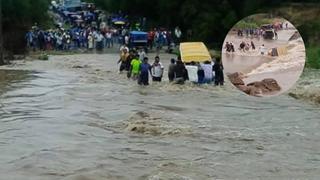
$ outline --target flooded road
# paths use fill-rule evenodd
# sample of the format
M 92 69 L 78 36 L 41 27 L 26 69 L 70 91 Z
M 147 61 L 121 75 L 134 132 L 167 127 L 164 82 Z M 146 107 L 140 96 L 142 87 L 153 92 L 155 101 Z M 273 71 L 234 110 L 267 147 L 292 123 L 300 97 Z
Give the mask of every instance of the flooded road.
M 11 74 L 2 77 L 0 97 L 0 169 L 1 179 L 30 179 L 34 180 L 59 179 L 74 180 L 109 179 L 236 179 L 315 179 L 320 176 L 319 127 L 320 107 L 285 95 L 274 98 L 256 98 L 243 95 L 229 84 L 224 87 L 215 87 L 207 85 L 200 87 L 189 84 L 184 86 L 172 85 L 167 82 L 167 76 L 163 84 L 152 84 L 148 87 L 140 87 L 135 82 L 127 80 L 124 74 L 119 75 L 116 68 L 117 55 L 94 55 L 52 56 L 49 61 L 30 61 L 1 70 L 0 74 Z M 162 60 L 167 68 L 170 56 L 162 54 Z

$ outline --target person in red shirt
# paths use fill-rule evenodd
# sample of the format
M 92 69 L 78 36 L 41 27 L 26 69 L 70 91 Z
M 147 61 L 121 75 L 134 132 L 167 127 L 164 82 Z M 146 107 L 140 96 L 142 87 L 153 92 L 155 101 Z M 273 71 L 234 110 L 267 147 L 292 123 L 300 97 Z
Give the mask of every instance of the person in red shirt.
M 148 45 L 151 50 L 153 48 L 153 44 L 155 35 L 155 32 L 152 30 L 151 29 L 148 33 Z

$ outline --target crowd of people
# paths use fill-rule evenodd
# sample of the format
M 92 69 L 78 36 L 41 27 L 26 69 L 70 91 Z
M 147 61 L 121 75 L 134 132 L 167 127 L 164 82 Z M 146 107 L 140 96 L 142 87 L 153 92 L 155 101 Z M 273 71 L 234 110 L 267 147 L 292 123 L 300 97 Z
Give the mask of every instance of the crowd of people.
M 253 41 L 249 42 L 251 43 L 243 41 L 239 44 L 239 46 L 238 50 L 244 52 L 251 50 L 249 49 L 253 50 L 256 50 L 256 47 Z M 234 46 L 232 42 L 226 42 L 225 47 L 224 45 L 224 50 L 225 48 L 227 52 L 235 52 L 235 50 Z
M 86 49 L 91 50 L 95 49 L 100 51 L 106 48 L 111 48 L 116 44 L 122 45 L 123 44 L 129 45 L 130 23 L 126 20 L 125 15 L 120 12 L 119 13 L 115 13 L 107 17 L 102 11 L 96 9 L 93 3 L 89 3 L 79 10 L 66 11 L 63 7 L 56 5 L 52 7 L 52 14 L 56 27 L 48 30 L 41 29 L 36 23 L 27 33 L 25 37 L 27 45 L 30 49 L 37 50 L 53 50 L 62 51 L 81 49 Z M 118 25 L 113 22 L 113 19 L 121 19 L 122 25 Z
M 242 41 L 239 46 L 238 50 L 241 52 L 247 52 L 251 50 L 251 51 L 255 51 L 256 50 L 256 46 L 252 40 L 249 44 L 249 42 Z M 235 52 L 234 46 L 233 43 L 229 42 L 226 42 L 225 47 L 224 45 L 224 49 L 226 49 L 226 52 L 231 53 Z M 260 49 L 258 49 L 261 55 L 265 55 L 267 51 L 267 49 L 263 43 L 259 48 Z
M 176 59 L 171 59 L 167 75 L 170 82 L 177 84 L 183 84 L 188 81 L 198 84 L 210 83 L 214 82 L 215 85 L 223 85 L 224 83 L 223 66 L 219 57 L 214 60 L 209 60 L 203 63 L 193 62 L 187 63 L 183 63 L 180 56 Z M 120 65 L 119 71 L 121 72 L 126 71 L 128 78 L 135 80 L 141 85 L 149 85 L 149 76 L 151 76 L 153 82 L 161 82 L 164 75 L 164 67 L 160 60 L 160 56 L 156 56 L 152 64 L 149 64 L 149 59 L 143 49 L 135 50 L 129 50 L 129 48 L 125 46 L 120 48 L 120 58 L 118 62 Z
M 272 31 L 274 34 L 274 38 L 277 39 L 277 31 L 283 28 L 281 27 L 282 28 L 278 28 L 271 26 L 268 28 L 257 28 L 253 29 L 255 28 L 238 29 L 237 34 L 238 37 L 243 37 L 245 33 L 246 38 L 247 37 L 254 38 L 258 38 L 258 39 L 263 37 L 265 34 L 267 29 Z
M 136 23 L 133 30 L 130 23 L 126 21 L 126 17 L 120 13 L 105 17 L 102 11 L 97 10 L 94 4 L 89 3 L 87 7 L 82 7 L 81 10 L 73 11 L 67 11 L 56 4 L 54 4 L 52 11 L 56 24 L 56 28 L 47 30 L 40 29 L 36 23 L 25 35 L 27 44 L 30 49 L 44 51 L 49 50 L 64 51 L 80 49 L 86 49 L 90 51 L 94 49 L 101 51 L 105 48 L 111 48 L 117 44 L 121 51 L 119 62 L 120 66 L 119 68 L 120 72 L 126 71 L 128 78 L 135 80 L 142 85 L 149 85 L 149 75 L 154 82 L 161 82 L 164 75 L 164 67 L 161 62 L 159 56 L 155 56 L 153 64 L 149 64 L 149 59 L 147 56 L 147 50 L 155 48 L 159 52 L 164 46 L 168 47 L 167 52 L 171 53 L 173 49 L 181 41 L 182 33 L 178 26 L 172 31 L 162 27 L 154 28 L 147 32 L 147 48 L 142 48 L 136 50 L 130 46 L 130 31 L 135 30 L 139 31 L 145 24 L 146 18 L 142 19 L 141 23 Z M 214 61 L 209 60 L 203 63 L 189 62 L 191 63 L 183 63 L 180 57 L 176 59 L 172 59 L 168 69 L 168 77 L 170 82 L 181 84 L 188 80 L 194 83 L 200 84 L 213 82 L 217 85 L 224 85 L 223 68 L 220 58 Z M 62 28 L 68 23 L 69 28 Z M 121 26 L 114 24 L 121 22 Z
M 256 50 L 256 47 L 253 41 L 252 40 L 249 44 L 249 42 L 242 41 L 239 46 L 238 50 L 241 52 L 254 51 Z M 224 45 L 224 49 L 226 49 L 226 52 L 231 53 L 235 52 L 234 46 L 233 43 L 229 42 L 226 42 L 225 47 Z M 266 54 L 268 49 L 266 48 L 264 44 L 263 44 L 258 48 L 259 52 L 261 55 L 265 55 Z
M 180 40 L 182 36 L 182 33 L 179 27 L 176 27 L 173 32 L 164 28 L 155 28 L 151 29 L 148 33 L 148 47 L 151 51 L 154 47 L 158 50 L 162 49 L 164 45 L 168 47 L 168 52 L 171 53 L 173 48 L 175 47 L 175 45 L 180 43 Z
M 102 11 L 96 9 L 95 5 L 89 2 L 87 5 L 78 10 L 67 11 L 62 7 L 55 4 L 52 8 L 52 15 L 56 25 L 56 27 L 48 30 L 43 30 L 36 24 L 27 32 L 25 37 L 27 45 L 30 49 L 43 51 L 48 50 L 66 51 L 71 50 L 84 49 L 91 50 L 95 49 L 99 51 L 103 50 L 105 48 L 113 48 L 117 43 L 118 47 L 124 45 L 129 46 L 130 40 L 130 31 L 136 30 L 139 31 L 144 29 L 146 25 L 146 18 L 140 18 L 140 20 L 136 22 L 128 22 L 128 16 L 123 14 L 121 11 L 112 14 L 107 17 Z M 182 35 L 181 30 L 177 26 L 174 31 L 174 32 L 165 28 L 158 28 L 152 28 L 147 34 L 146 40 L 147 42 L 145 47 L 151 50 L 155 47 L 159 52 L 164 46 L 168 47 L 167 51 L 171 53 L 176 43 L 179 43 Z
M 65 29 L 61 27 L 57 27 L 56 29 L 42 30 L 37 25 L 33 26 L 31 30 L 27 32 L 26 37 L 27 46 L 31 49 L 36 50 L 55 50 L 59 51 L 64 50 L 86 49 L 91 50 L 95 49 L 100 51 L 104 48 L 112 48 L 116 44 L 120 45 L 124 44 L 129 45 L 129 30 L 125 28 L 118 29 L 101 25 L 99 25 L 103 27 L 98 28 L 97 25 L 93 25 L 89 24 L 85 25 L 74 25 L 69 29 Z
M 288 26 L 288 22 L 278 22 L 271 24 L 267 24 L 260 26 L 262 27 L 256 28 L 248 28 L 238 29 L 237 32 L 237 36 L 239 37 L 243 37 L 245 34 L 245 37 L 255 38 L 259 38 L 258 39 L 266 35 L 267 31 L 272 31 L 272 32 L 274 35 L 274 37 L 273 37 L 275 40 L 278 39 L 278 35 L 277 31 L 286 29 L 290 28 Z
M 244 36 L 244 33 L 247 38 L 257 38 L 264 37 L 264 38 L 277 40 L 278 39 L 278 35 L 277 31 L 285 29 L 288 29 L 288 23 L 280 22 L 276 22 L 278 23 L 271 24 L 267 24 L 263 25 L 259 28 L 250 28 L 238 29 L 237 32 L 237 36 L 240 37 Z M 256 47 L 255 43 L 251 40 L 252 41 L 242 41 L 237 49 L 235 49 L 234 45 L 232 42 L 228 42 L 224 45 L 224 49 L 226 49 L 226 52 L 231 53 L 236 52 L 234 51 L 239 50 L 241 52 L 255 51 Z M 259 48 L 259 51 L 261 55 L 265 55 L 267 50 L 263 43 Z

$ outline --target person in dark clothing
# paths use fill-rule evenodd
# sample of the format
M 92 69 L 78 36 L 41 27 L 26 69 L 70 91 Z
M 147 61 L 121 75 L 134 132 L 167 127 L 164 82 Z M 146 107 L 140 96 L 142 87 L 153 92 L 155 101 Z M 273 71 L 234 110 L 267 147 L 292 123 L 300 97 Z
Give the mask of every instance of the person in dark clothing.
M 216 61 L 214 65 L 213 66 L 213 70 L 215 73 L 215 85 L 223 85 L 224 83 L 224 78 L 223 69 L 224 69 L 220 58 L 216 58 Z
M 252 40 L 251 43 L 252 50 L 255 50 L 255 45 Z
M 134 51 L 130 51 L 130 53 L 125 62 L 124 67 L 125 65 L 125 70 L 128 71 L 130 71 L 131 63 L 132 59 L 136 58 L 135 57 L 135 55 Z
M 245 42 L 241 42 L 239 46 L 239 50 L 245 51 L 246 42 L 245 44 Z
M 186 70 L 185 66 L 181 60 L 179 57 L 176 65 L 174 69 L 175 81 L 176 84 L 184 84 L 185 80 L 189 79 L 188 78 L 187 70 Z
M 174 72 L 175 64 L 175 59 L 171 59 L 171 64 L 169 65 L 168 72 L 168 77 L 170 82 L 172 82 L 174 80 L 175 76 Z
M 148 58 L 146 56 L 143 60 L 143 62 L 140 66 L 140 72 L 138 80 L 138 84 L 141 85 L 145 85 L 145 86 L 149 85 L 149 72 L 151 75 L 151 66 L 148 62 Z
M 235 52 L 234 46 L 231 42 L 230 44 L 231 52 Z
M 198 65 L 198 69 L 197 73 L 198 77 L 198 82 L 199 84 L 203 84 L 205 81 L 205 73 L 203 69 L 200 65 L 199 63 Z
M 44 52 L 45 48 L 45 36 L 43 31 L 39 31 L 38 34 L 38 38 L 39 46 L 40 50 L 43 50 Z
M 227 52 L 231 52 L 231 47 L 229 43 L 230 42 L 226 42 L 225 48 Z

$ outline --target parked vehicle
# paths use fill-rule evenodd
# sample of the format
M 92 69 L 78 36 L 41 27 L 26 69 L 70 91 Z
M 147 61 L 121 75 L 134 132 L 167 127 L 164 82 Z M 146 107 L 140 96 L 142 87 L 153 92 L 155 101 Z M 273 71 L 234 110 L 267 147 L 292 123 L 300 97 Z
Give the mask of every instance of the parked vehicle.
M 263 34 L 263 38 L 266 39 L 273 39 L 274 37 L 274 30 L 272 29 L 268 29 L 270 30 L 265 30 Z
M 129 35 L 129 47 L 130 49 L 134 48 L 138 49 L 140 48 L 144 48 L 146 52 L 147 51 L 148 37 L 147 32 L 137 31 L 131 31 Z

